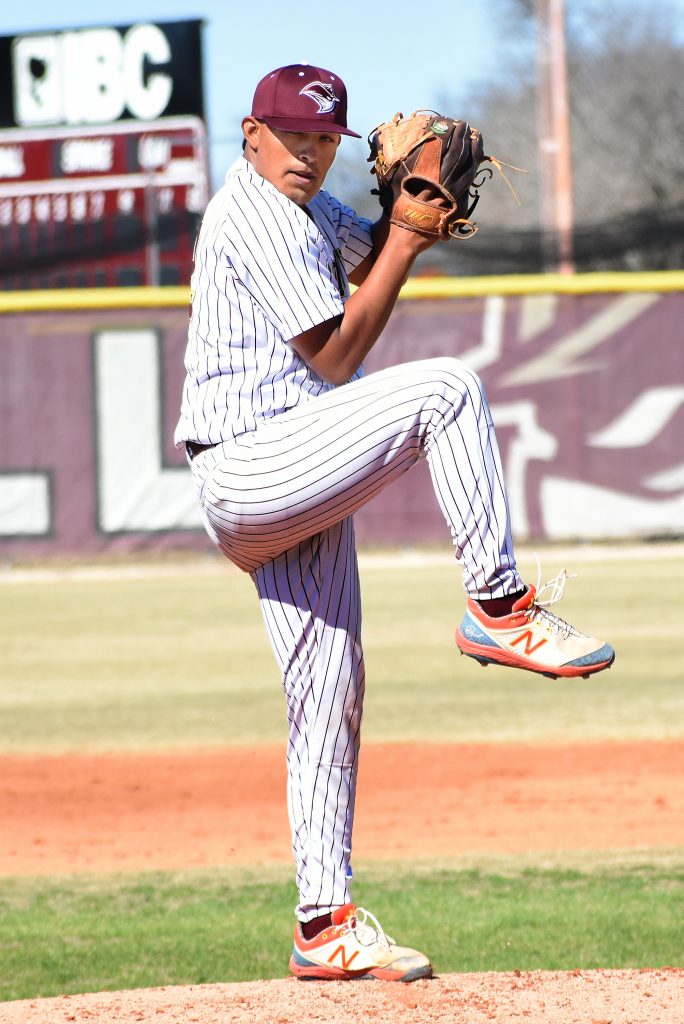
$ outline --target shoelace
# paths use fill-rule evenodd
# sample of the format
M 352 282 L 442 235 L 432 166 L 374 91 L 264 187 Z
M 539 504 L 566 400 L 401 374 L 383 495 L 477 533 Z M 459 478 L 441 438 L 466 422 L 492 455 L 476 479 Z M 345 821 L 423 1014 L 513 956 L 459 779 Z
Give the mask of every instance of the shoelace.
M 566 581 L 573 577 L 563 568 L 556 577 L 541 585 L 541 567 L 539 559 L 535 554 L 537 563 L 538 573 L 535 597 L 526 614 L 530 621 L 536 620 L 557 633 L 565 639 L 571 636 L 583 636 L 583 634 L 565 620 L 549 610 L 549 607 L 563 599 Z M 549 595 L 546 599 L 542 599 L 542 595 L 549 591 Z
M 348 928 L 353 931 L 359 943 L 368 946 L 380 943 L 389 948 L 393 940 L 385 933 L 376 917 L 362 907 L 357 907 L 354 915 L 349 917 L 346 923 Z

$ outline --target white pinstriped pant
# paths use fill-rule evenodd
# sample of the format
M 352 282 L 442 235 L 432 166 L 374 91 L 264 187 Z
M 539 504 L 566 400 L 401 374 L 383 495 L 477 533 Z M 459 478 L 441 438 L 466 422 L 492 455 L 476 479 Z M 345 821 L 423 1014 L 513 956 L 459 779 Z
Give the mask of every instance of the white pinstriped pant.
M 365 677 L 361 638 L 361 608 L 352 513 L 422 457 L 427 457 L 436 495 L 452 534 L 456 556 L 463 568 L 465 590 L 473 597 L 496 597 L 515 592 L 524 586 L 516 570 L 501 465 L 487 398 L 477 375 L 456 359 L 440 358 L 399 365 L 330 391 L 262 424 L 257 430 L 198 455 L 191 464 L 209 534 L 224 554 L 253 577 L 275 655 L 281 669 L 288 710 L 288 806 L 300 899 L 296 915 L 303 921 L 348 902 L 352 827 Z

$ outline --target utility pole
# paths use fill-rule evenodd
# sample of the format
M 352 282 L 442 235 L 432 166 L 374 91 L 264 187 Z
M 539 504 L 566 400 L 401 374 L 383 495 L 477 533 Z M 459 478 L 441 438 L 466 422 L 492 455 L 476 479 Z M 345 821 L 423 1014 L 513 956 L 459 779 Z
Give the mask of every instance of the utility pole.
M 569 274 L 574 271 L 572 235 L 573 229 L 572 174 L 564 21 L 564 0 L 534 0 L 538 31 L 538 112 L 541 221 L 544 270 Z

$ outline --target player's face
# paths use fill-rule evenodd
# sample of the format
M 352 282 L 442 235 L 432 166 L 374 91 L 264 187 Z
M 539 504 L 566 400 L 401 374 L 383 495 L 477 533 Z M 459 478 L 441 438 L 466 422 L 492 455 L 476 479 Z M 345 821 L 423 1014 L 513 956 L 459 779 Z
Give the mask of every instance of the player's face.
M 270 127 L 262 122 L 248 118 L 242 123 L 247 143 L 245 155 L 259 173 L 289 199 L 298 205 L 303 205 L 312 199 L 320 189 L 335 158 L 341 135 L 330 133 L 290 132 Z

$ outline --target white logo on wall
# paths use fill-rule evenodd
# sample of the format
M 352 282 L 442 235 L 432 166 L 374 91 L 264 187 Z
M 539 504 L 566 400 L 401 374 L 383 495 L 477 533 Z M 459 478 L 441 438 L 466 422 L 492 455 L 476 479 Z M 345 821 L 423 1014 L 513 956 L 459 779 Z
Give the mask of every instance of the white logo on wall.
M 161 116 L 167 107 L 173 88 L 172 77 L 161 69 L 171 60 L 171 48 L 162 30 L 152 23 L 132 26 L 123 36 L 114 28 L 89 29 L 52 34 L 19 37 L 13 42 L 12 64 L 16 123 L 20 126 L 98 124 L 117 120 L 127 111 L 131 117 L 143 120 Z

